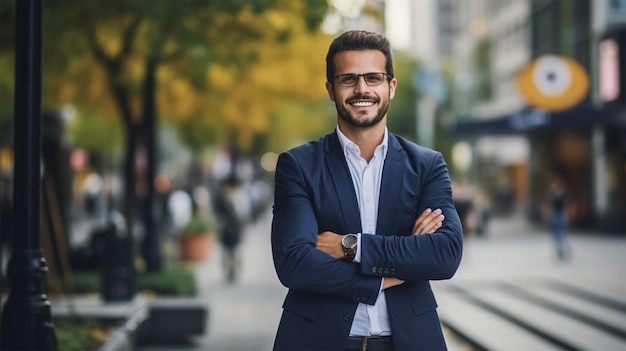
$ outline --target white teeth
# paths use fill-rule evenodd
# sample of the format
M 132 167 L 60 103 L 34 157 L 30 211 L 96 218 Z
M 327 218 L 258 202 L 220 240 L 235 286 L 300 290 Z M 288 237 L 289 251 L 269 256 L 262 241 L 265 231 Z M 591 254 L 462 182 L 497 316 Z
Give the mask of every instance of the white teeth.
M 371 106 L 375 103 L 371 102 L 355 102 L 351 105 L 358 107 L 364 107 Z

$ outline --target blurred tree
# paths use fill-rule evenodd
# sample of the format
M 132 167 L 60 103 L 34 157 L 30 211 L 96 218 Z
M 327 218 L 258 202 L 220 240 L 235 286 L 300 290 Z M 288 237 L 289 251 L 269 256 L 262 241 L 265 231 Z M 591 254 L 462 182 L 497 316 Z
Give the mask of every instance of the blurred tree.
M 225 48 L 224 51 L 237 50 L 236 57 L 249 57 L 245 64 L 231 60 L 213 61 L 206 70 L 207 91 L 203 91 L 192 86 L 190 81 L 181 79 L 161 90 L 159 101 L 174 102 L 163 110 L 163 114 L 175 116 L 181 121 L 183 139 L 194 149 L 200 149 L 210 142 L 231 143 L 230 148 L 243 152 L 261 152 L 268 149 L 280 150 L 290 145 L 289 138 L 275 138 L 274 134 L 295 135 L 309 127 L 308 123 L 287 126 L 273 121 L 289 104 L 308 105 L 328 100 L 324 89 L 325 77 L 324 54 L 331 39 L 318 31 L 310 31 L 307 22 L 303 20 L 303 2 L 283 1 L 274 8 L 269 9 L 261 16 L 249 18 L 252 24 L 264 34 L 256 40 L 249 41 L 236 48 Z M 176 104 L 175 101 L 186 98 L 189 104 Z M 266 140 L 261 146 L 258 139 Z M 295 113 L 291 118 L 299 118 Z
M 418 92 L 413 82 L 415 73 L 419 67 L 419 63 L 412 56 L 401 53 L 394 53 L 394 69 L 398 84 L 393 102 L 389 105 L 389 114 L 388 125 L 390 131 L 412 140 L 416 140 L 416 104 L 422 92 Z
M 271 112 L 288 98 L 319 99 L 320 93 L 311 92 L 310 85 L 325 76 L 311 66 L 310 44 L 317 45 L 327 39 L 317 29 L 327 8 L 326 0 L 282 0 L 98 1 L 59 0 L 44 3 L 44 109 L 51 109 L 68 103 L 77 105 L 79 111 L 99 111 L 88 116 L 121 121 L 125 144 L 123 212 L 129 227 L 134 228 L 135 207 L 140 198 L 145 205 L 153 203 L 153 184 L 156 167 L 155 155 L 157 114 L 180 123 L 181 130 L 189 146 L 197 149 L 230 131 L 238 147 L 250 148 L 257 136 L 277 127 L 270 123 Z M 161 265 L 156 233 L 153 227 L 152 210 L 149 205 L 139 214 L 144 221 L 146 232 L 142 253 L 148 270 L 159 270 Z M 3 41 L 14 25 L 13 6 L 2 0 L 0 12 L 3 49 L 10 48 L 0 55 L 0 70 L 10 73 L 12 40 Z M 0 92 L 12 91 L 10 79 L 0 80 Z M 144 168 L 137 170 L 137 155 L 144 153 L 147 161 Z
M 15 21 L 16 11 L 14 1 L 0 1 L 0 127 L 7 124 L 12 124 L 15 76 Z
M 398 80 L 398 85 L 394 99 L 389 108 L 389 118 L 388 122 L 389 130 L 402 136 L 415 141 L 417 138 L 417 111 L 416 103 L 426 92 L 416 89 L 414 81 L 415 72 L 419 71 L 422 63 L 413 56 L 403 52 L 394 53 L 395 76 Z M 446 92 L 443 97 L 442 101 L 438 101 L 438 104 L 435 117 L 434 131 L 434 143 L 433 148 L 441 152 L 449 162 L 451 158 L 452 141 L 447 133 L 449 121 L 449 117 L 452 107 L 451 95 Z M 449 87 L 453 78 L 449 65 L 445 60 L 441 60 L 440 63 L 442 78 L 446 87 L 446 91 L 450 91 Z

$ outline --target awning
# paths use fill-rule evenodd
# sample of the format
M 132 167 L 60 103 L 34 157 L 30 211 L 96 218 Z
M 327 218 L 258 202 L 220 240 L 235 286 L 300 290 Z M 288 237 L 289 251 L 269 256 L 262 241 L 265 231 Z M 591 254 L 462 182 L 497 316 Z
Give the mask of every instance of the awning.
M 626 106 L 606 108 L 606 107 L 599 108 L 589 104 L 583 104 L 573 109 L 556 113 L 552 113 L 529 108 L 514 114 L 485 119 L 462 119 L 450 128 L 453 136 L 469 136 L 513 134 L 526 134 L 556 130 L 566 130 L 588 128 L 596 124 L 600 124 L 610 128 L 626 128 Z

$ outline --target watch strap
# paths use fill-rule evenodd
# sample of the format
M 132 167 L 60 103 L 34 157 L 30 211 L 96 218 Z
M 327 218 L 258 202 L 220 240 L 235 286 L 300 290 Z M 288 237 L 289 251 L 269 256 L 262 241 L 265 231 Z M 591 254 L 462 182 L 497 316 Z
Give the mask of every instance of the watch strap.
M 344 258 L 353 261 L 356 255 L 356 246 L 353 248 L 346 248 L 342 246 L 344 255 Z

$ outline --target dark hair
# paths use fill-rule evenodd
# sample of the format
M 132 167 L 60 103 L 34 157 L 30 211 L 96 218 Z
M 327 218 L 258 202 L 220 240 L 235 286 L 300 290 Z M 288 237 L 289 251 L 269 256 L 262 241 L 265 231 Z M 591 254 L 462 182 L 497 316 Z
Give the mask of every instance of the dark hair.
M 328 81 L 332 82 L 335 76 L 335 67 L 334 58 L 337 53 L 350 50 L 361 50 L 370 49 L 379 50 L 384 54 L 386 62 L 386 73 L 393 78 L 394 72 L 393 63 L 389 40 L 384 35 L 372 32 L 361 30 L 351 30 L 343 33 L 332 41 L 326 57 L 326 72 Z

